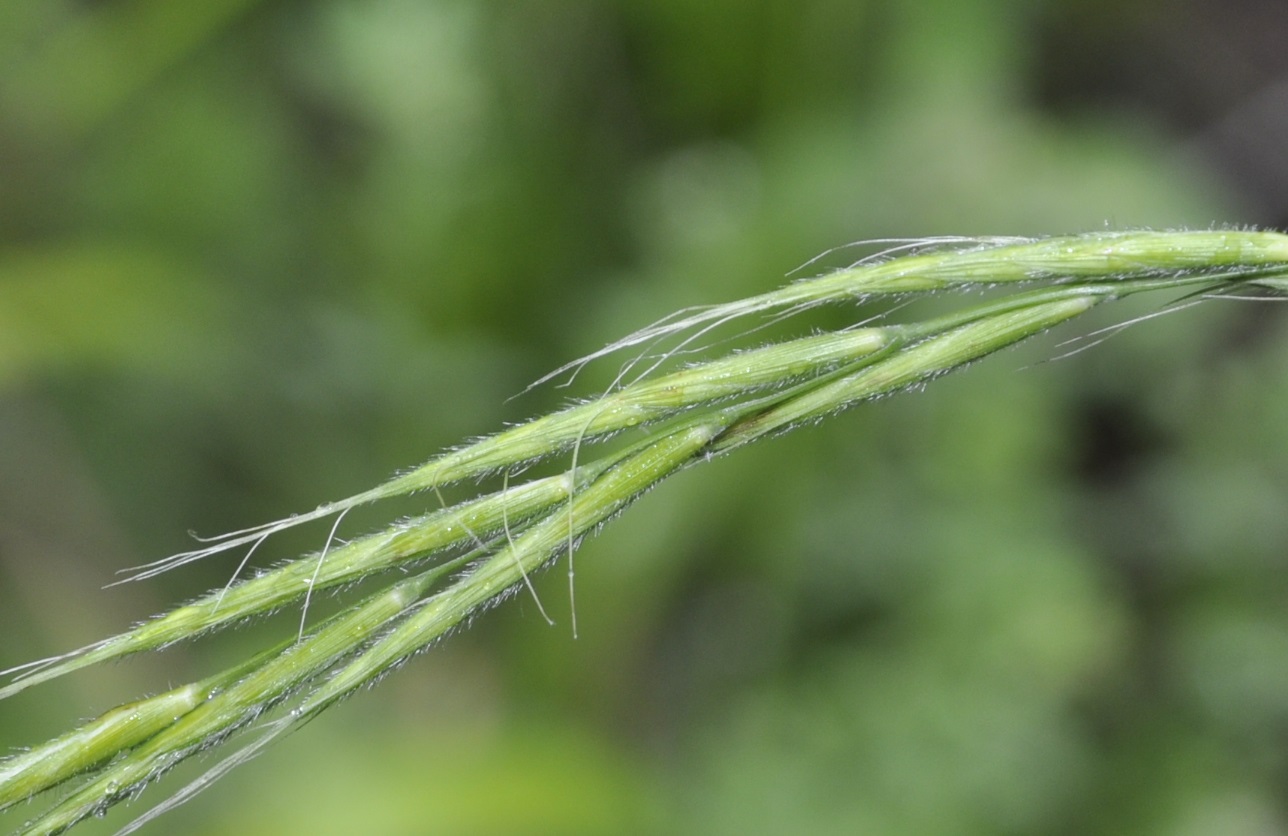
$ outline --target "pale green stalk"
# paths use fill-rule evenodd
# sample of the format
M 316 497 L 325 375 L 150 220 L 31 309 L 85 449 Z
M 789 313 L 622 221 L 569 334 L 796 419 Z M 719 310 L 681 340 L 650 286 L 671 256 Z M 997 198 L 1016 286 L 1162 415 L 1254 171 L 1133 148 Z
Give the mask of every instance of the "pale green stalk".
M 47 790 L 80 773 L 96 767 L 123 751 L 132 749 L 205 701 L 213 692 L 217 678 L 189 684 L 155 696 L 117 707 L 79 728 L 24 753 L 0 762 L 0 810 Z
M 27 669 L 28 675 L 0 690 L 0 697 L 86 665 L 178 641 L 286 604 L 320 590 L 441 554 L 439 563 L 366 598 L 293 641 L 223 674 L 122 707 L 23 755 L 0 761 L 0 807 L 31 797 L 83 771 L 97 771 L 30 826 L 30 833 L 56 832 L 129 796 L 179 761 L 256 722 L 271 707 L 294 698 L 290 715 L 262 725 L 263 736 L 155 811 L 177 803 L 262 747 L 378 677 L 521 585 L 558 554 L 571 556 L 576 544 L 658 482 L 685 467 L 862 402 L 939 376 L 1122 296 L 1164 289 L 1188 289 L 1200 295 L 1254 284 L 1282 290 L 1288 270 L 1288 237 L 1271 233 L 1231 232 L 1106 234 L 1025 242 L 952 242 L 956 247 L 859 265 L 740 302 L 705 309 L 653 326 L 609 347 L 615 350 L 688 334 L 666 357 L 736 317 L 874 295 L 941 292 L 967 286 L 1043 282 L 1044 286 L 982 302 L 934 319 L 809 336 L 734 354 L 616 387 L 603 396 L 519 426 L 442 456 L 379 487 L 304 515 L 231 534 L 208 547 L 141 568 L 143 577 L 240 544 L 253 550 L 273 532 L 365 502 L 510 468 L 573 449 L 573 469 L 492 493 L 292 562 L 210 594 L 107 641 Z M 578 462 L 583 444 L 628 430 L 641 434 L 624 449 L 585 464 Z M 435 590 L 447 573 L 473 559 L 470 569 Z
M 287 564 L 205 596 L 124 633 L 49 666 L 0 689 L 0 698 L 78 669 L 129 654 L 154 649 L 281 606 L 309 593 L 373 574 L 405 560 L 421 557 L 495 533 L 505 524 L 512 528 L 569 497 L 570 485 L 565 475 L 538 480 L 421 517 L 391 529 Z M 863 365 L 884 350 L 906 345 L 955 323 L 933 322 L 929 327 L 892 326 L 816 335 L 740 353 L 633 385 L 591 402 L 531 422 L 502 435 L 522 434 L 525 446 L 544 438 L 547 452 L 561 450 L 581 433 L 589 437 L 671 418 L 692 407 L 798 381 L 807 387 L 821 376 Z M 597 465 L 578 469 L 577 479 L 592 478 Z
M 144 623 L 135 628 L 40 669 L 0 689 L 0 699 L 75 670 L 134 653 L 155 649 L 280 607 L 309 593 L 367 577 L 396 565 L 454 547 L 476 545 L 478 539 L 495 535 L 507 521 L 512 530 L 539 513 L 547 512 L 569 497 L 571 482 L 566 474 L 533 481 L 451 508 L 434 512 L 326 551 L 301 558 L 209 594 Z
M 874 364 L 865 372 L 796 394 L 766 411 L 735 406 L 692 419 L 692 423 L 664 435 L 621 461 L 572 498 L 567 508 L 546 518 L 451 587 L 434 596 L 372 648 L 308 697 L 299 709 L 301 714 L 319 711 L 388 670 L 393 665 L 432 642 L 474 610 L 516 585 L 524 574 L 536 571 L 552 555 L 567 544 L 570 533 L 577 538 L 610 518 L 648 488 L 694 462 L 731 449 L 765 432 L 765 415 L 814 417 L 815 413 L 834 411 L 907 385 L 936 372 L 926 362 L 966 363 L 1084 312 L 1098 301 L 1094 296 L 1039 304 L 1024 310 L 966 325 L 924 342 L 917 347 Z M 902 360 L 915 352 L 921 364 Z
M 1105 298 L 1095 295 L 1079 295 L 1066 299 L 1040 302 L 1012 311 L 994 315 L 932 337 L 869 367 L 811 389 L 790 400 L 779 402 L 729 428 L 712 446 L 712 452 L 726 452 L 762 437 L 829 414 L 864 400 L 901 389 L 928 378 L 940 375 L 1034 334 L 1039 333 L 1089 310 Z
M 1204 275 L 1215 281 L 1277 270 L 1288 261 L 1288 237 L 1272 232 L 1221 230 L 1168 232 L 1130 231 L 1037 239 L 997 238 L 956 238 L 911 240 L 843 269 L 793 283 L 764 294 L 729 303 L 702 307 L 668 317 L 550 373 L 540 383 L 565 372 L 579 370 L 588 362 L 636 345 L 651 344 L 690 329 L 705 329 L 741 317 L 773 311 L 793 312 L 824 304 L 865 300 L 886 295 L 957 291 L 982 286 L 1015 285 L 1040 281 L 1125 281 L 1142 278 Z M 435 459 L 402 478 L 424 478 Z M 911 251 L 916 254 L 886 259 L 886 255 Z
M 111 761 L 91 780 L 60 801 L 56 806 L 25 826 L 21 834 L 54 834 L 131 796 L 173 766 L 259 716 L 303 684 L 334 666 L 406 613 L 408 609 L 443 571 L 438 568 L 395 584 L 336 617 L 236 681 L 207 695 L 205 700 L 154 732 L 122 758 Z M 43 753 L 43 747 L 30 753 L 37 760 Z M 64 748 L 74 747 L 73 741 L 64 741 Z
M 305 682 L 328 670 L 338 661 L 359 651 L 359 657 L 318 687 L 292 716 L 308 718 L 456 625 L 476 607 L 501 595 L 568 541 L 567 519 L 562 512 L 552 515 L 482 563 L 442 593 L 415 604 L 442 572 L 442 567 L 401 582 L 333 620 L 238 681 L 208 696 L 203 704 L 187 710 L 120 761 L 108 765 L 97 777 L 30 824 L 29 833 L 56 832 L 126 797 L 208 743 L 255 718 Z M 699 427 L 673 434 L 625 458 L 573 498 L 568 514 L 576 521 L 575 537 L 604 521 L 647 487 L 685 463 L 712 435 Z M 35 749 L 27 758 L 38 763 L 45 752 Z M 363 645 L 386 628 L 387 633 L 367 648 Z M 61 750 L 71 744 L 59 740 Z
M 78 774 L 97 767 L 123 752 L 132 749 L 173 724 L 181 717 L 204 703 L 219 691 L 232 685 L 290 646 L 288 642 L 214 676 L 117 707 L 73 730 L 30 750 L 0 761 L 0 811 L 51 788 Z
M 959 326 L 876 362 L 865 371 L 813 387 L 805 385 L 770 408 L 734 406 L 701 416 L 626 455 L 574 495 L 566 507 L 535 524 L 445 590 L 417 604 L 403 592 L 393 599 L 382 595 L 369 605 L 384 615 L 378 623 L 364 613 L 361 622 L 376 628 L 399 616 L 379 640 L 361 649 L 353 660 L 315 688 L 292 713 L 291 720 L 272 729 L 272 736 L 288 732 L 433 642 L 481 606 L 498 599 L 551 557 L 615 514 L 657 482 L 700 459 L 733 448 L 781 425 L 843 408 L 983 356 L 1090 309 L 1101 297 L 1091 295 L 1039 302 Z M 121 767 L 108 767 L 98 778 L 56 807 L 37 827 L 58 827 L 91 813 L 113 792 L 124 795 L 136 784 L 149 780 L 195 747 L 243 723 L 347 652 L 340 647 L 327 652 L 314 649 L 332 636 L 330 628 L 315 635 L 250 676 L 213 697 L 149 741 Z M 358 645 L 371 631 L 358 632 L 347 622 L 337 629 L 355 632 L 346 647 Z
M 438 458 L 371 491 L 320 508 L 310 513 L 217 538 L 212 545 L 140 567 L 132 577 L 145 578 L 181 565 L 240 545 L 255 545 L 268 535 L 300 523 L 334 514 L 375 499 L 443 487 L 451 483 L 540 459 L 578 444 L 665 419 L 693 407 L 813 375 L 874 353 L 885 347 L 886 330 L 876 328 L 819 335 L 744 352 L 607 393 L 601 397 L 534 420 Z
M 538 480 L 417 518 L 386 531 L 287 564 L 205 596 L 120 635 L 34 671 L 0 690 L 0 699 L 44 681 L 99 662 L 160 647 L 280 606 L 315 590 L 335 586 L 444 549 L 464 545 L 517 525 L 567 499 L 572 488 L 567 475 Z M 566 448 L 582 435 L 589 439 L 638 425 L 672 417 L 694 406 L 824 373 L 874 354 L 887 345 L 889 329 L 873 329 L 818 335 L 742 353 L 631 386 L 597 400 L 531 422 L 504 434 L 520 436 L 514 446 L 502 447 L 510 456 L 536 457 L 544 442 L 546 455 Z M 604 462 L 577 469 L 577 480 L 591 479 Z M 159 568 L 141 574 L 145 576 L 164 570 Z M 532 450 L 531 456 L 515 450 Z
M 701 308 L 695 313 L 659 322 L 551 373 L 543 381 L 565 371 L 579 369 L 590 361 L 638 344 L 650 345 L 688 331 L 695 331 L 683 344 L 721 324 L 769 311 L 797 311 L 823 304 L 888 295 L 952 291 L 966 288 L 1046 281 L 1117 281 L 1161 277 L 1205 277 L 1212 281 L 1248 278 L 1274 271 L 1288 262 L 1288 238 L 1273 232 L 1227 230 L 1171 232 L 1131 231 L 1032 240 L 1012 239 L 950 239 L 922 242 L 933 251 L 883 261 L 865 260 L 846 269 L 787 285 L 775 291 L 732 303 Z M 240 546 L 253 546 L 264 537 L 299 524 L 328 517 L 373 501 L 437 488 L 550 454 L 554 446 L 572 445 L 596 433 L 610 433 L 640 423 L 639 404 L 622 403 L 619 423 L 613 423 L 613 409 L 585 409 L 570 421 L 566 412 L 525 424 L 440 456 L 379 486 L 292 517 L 233 532 L 204 547 L 141 567 L 145 575 Z

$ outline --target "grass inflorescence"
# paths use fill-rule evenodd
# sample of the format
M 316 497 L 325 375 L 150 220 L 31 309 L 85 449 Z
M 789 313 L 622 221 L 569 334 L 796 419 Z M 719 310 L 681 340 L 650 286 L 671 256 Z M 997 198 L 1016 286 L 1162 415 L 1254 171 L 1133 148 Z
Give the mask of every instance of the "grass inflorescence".
M 663 479 L 688 467 L 876 397 L 918 385 L 1127 295 L 1172 290 L 1190 302 L 1221 295 L 1282 292 L 1288 284 L 1288 236 L 1270 232 L 1221 230 L 1192 232 L 1116 232 L 1033 240 L 960 238 L 902 242 L 853 265 L 737 302 L 682 311 L 551 373 L 573 377 L 589 361 L 624 352 L 629 358 L 608 392 L 433 458 L 377 487 L 302 514 L 207 540 L 199 548 L 130 570 L 126 579 L 146 578 L 222 552 L 242 550 L 244 564 L 271 535 L 307 522 L 334 519 L 323 549 L 218 589 L 116 636 L 73 652 L 11 670 L 0 699 L 93 664 L 158 648 L 298 603 L 305 612 L 314 592 L 405 570 L 326 620 L 311 626 L 302 618 L 298 633 L 229 670 L 123 706 L 29 751 L 0 761 L 0 811 L 58 787 L 72 786 L 24 828 L 23 833 L 55 833 L 130 797 L 181 760 L 244 733 L 252 740 L 135 824 L 177 804 L 262 748 L 423 650 L 480 610 L 529 585 L 529 576 L 565 555 L 569 566 L 578 543 Z M 675 369 L 673 359 L 696 351 L 719 327 L 789 319 L 816 305 L 898 299 L 983 288 L 993 291 L 949 314 L 902 323 L 887 318 L 737 351 Z M 344 544 L 331 543 L 340 518 L 354 507 L 418 492 L 436 496 L 449 484 L 501 475 L 500 487 Z M 528 464 L 561 456 L 572 463 L 557 475 L 515 480 Z M 624 433 L 617 449 L 591 455 L 592 445 Z

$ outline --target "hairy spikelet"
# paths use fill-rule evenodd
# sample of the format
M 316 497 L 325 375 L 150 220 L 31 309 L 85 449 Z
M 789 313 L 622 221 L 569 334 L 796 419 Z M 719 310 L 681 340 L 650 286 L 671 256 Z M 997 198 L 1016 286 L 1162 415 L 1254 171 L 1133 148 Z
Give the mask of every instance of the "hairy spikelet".
M 139 824 L 184 800 L 260 750 L 422 651 L 479 612 L 527 584 L 529 576 L 562 555 L 570 562 L 576 545 L 664 479 L 695 464 L 883 395 L 921 384 L 1127 295 L 1179 289 L 1188 299 L 1283 291 L 1288 283 L 1288 237 L 1270 232 L 1221 230 L 1197 232 L 1123 232 L 1033 240 L 956 238 L 898 242 L 873 258 L 748 299 L 680 312 L 551 373 L 572 376 L 593 360 L 624 351 L 629 357 L 614 385 L 600 395 L 438 456 L 374 488 L 293 517 L 230 533 L 196 549 L 133 569 L 129 579 L 143 579 L 225 551 L 244 549 L 242 566 L 271 535 L 310 521 L 336 518 L 358 505 L 500 473 L 501 487 L 348 543 L 331 546 L 218 589 L 121 634 L 68 654 L 12 669 L 0 699 L 87 666 L 183 641 L 298 601 L 305 610 L 314 591 L 384 576 L 387 584 L 321 622 L 227 671 L 115 709 L 30 751 L 0 761 L 0 809 L 30 800 L 59 785 L 72 787 L 27 825 L 27 833 L 55 833 L 128 798 L 179 762 L 253 728 L 256 736 L 190 786 L 140 819 Z M 671 359 L 693 351 L 718 328 L 738 322 L 745 332 L 823 304 L 953 293 L 968 288 L 993 290 L 950 314 L 900 323 L 887 319 L 739 350 L 676 369 Z M 567 471 L 511 484 L 511 475 L 530 463 L 563 454 L 572 458 Z M 616 449 L 593 446 L 630 430 Z

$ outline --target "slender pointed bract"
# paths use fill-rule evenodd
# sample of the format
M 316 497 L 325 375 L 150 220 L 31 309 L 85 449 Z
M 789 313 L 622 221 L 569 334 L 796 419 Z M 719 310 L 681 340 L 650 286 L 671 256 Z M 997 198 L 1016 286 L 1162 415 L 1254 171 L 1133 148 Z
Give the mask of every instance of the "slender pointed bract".
M 1192 277 L 1218 282 L 1270 274 L 1288 265 L 1288 236 L 1273 232 L 1233 230 L 1165 232 L 1127 231 L 1028 240 L 1015 238 L 953 239 L 927 241 L 928 251 L 885 260 L 868 258 L 847 268 L 786 285 L 778 290 L 732 303 L 704 307 L 688 315 L 665 319 L 550 373 L 542 382 L 566 371 L 579 369 L 590 361 L 638 345 L 650 345 L 689 331 L 704 333 L 711 327 L 760 313 L 804 310 L 815 306 L 844 301 L 862 301 L 876 296 L 955 291 L 963 288 L 1045 282 L 1127 282 L 1138 279 Z M 433 489 L 533 460 L 598 434 L 608 434 L 648 421 L 650 404 L 626 399 L 613 406 L 597 401 L 547 416 L 441 455 L 374 488 L 301 514 L 211 539 L 208 546 L 139 567 L 137 576 L 145 576 L 239 546 L 253 546 L 268 535 L 378 500 Z M 672 401 L 671 410 L 701 404 L 703 400 Z M 728 378 L 731 388 L 739 387 L 738 378 Z M 655 395 L 666 388 L 654 386 L 649 391 Z
M 397 583 L 335 617 L 298 642 L 294 642 L 231 684 L 208 695 L 204 701 L 176 717 L 174 721 L 128 752 L 129 756 L 109 762 L 99 773 L 29 825 L 29 833 L 50 833 L 60 831 L 131 796 L 172 767 L 232 731 L 255 719 L 299 687 L 357 651 L 391 622 L 400 618 L 442 572 L 437 568 Z
M 713 451 L 726 452 L 762 437 L 829 414 L 861 401 L 904 388 L 927 378 L 937 376 L 1001 349 L 1036 333 L 1040 333 L 1088 310 L 1101 301 L 1102 297 L 1083 295 L 1070 298 L 1036 303 L 969 323 L 927 339 L 851 374 L 830 381 L 789 400 L 776 403 L 754 416 L 731 427 L 712 444 Z
M 212 693 L 220 678 L 200 683 L 188 684 L 161 694 L 117 707 L 80 727 L 40 746 L 0 762 L 0 810 L 54 787 L 77 774 L 96 767 L 122 752 L 130 750 L 196 707 Z
M 1186 304 L 1254 285 L 1271 293 L 1288 289 L 1288 238 L 1275 232 L 1108 233 L 1033 241 L 1014 239 L 956 239 L 902 244 L 881 257 L 743 301 L 689 311 L 651 326 L 560 370 L 566 372 L 611 352 L 645 345 L 644 373 L 631 363 L 607 393 L 450 452 L 373 489 L 302 515 L 218 537 L 207 546 L 135 570 L 143 578 L 240 545 L 254 552 L 272 533 L 376 500 L 503 471 L 502 489 L 392 526 L 380 533 L 311 554 L 207 595 L 118 636 L 70 654 L 21 668 L 22 677 L 0 690 L 0 697 L 87 665 L 180 641 L 310 596 L 313 592 L 395 571 L 410 572 L 293 639 L 221 674 L 121 707 L 45 744 L 0 762 L 0 808 L 30 798 L 85 772 L 82 782 L 27 826 L 30 833 L 57 832 L 126 798 L 190 755 L 253 726 L 261 735 L 138 822 L 174 806 L 283 735 L 426 648 L 478 612 L 528 583 L 529 576 L 562 554 L 571 558 L 575 546 L 650 488 L 682 469 L 863 402 L 940 376 L 1123 296 L 1166 289 L 1186 291 Z M 1002 290 L 946 315 L 903 323 L 882 322 L 765 345 L 652 376 L 656 367 L 726 323 L 755 313 L 792 314 L 815 305 L 887 294 L 941 293 L 985 284 Z M 511 485 L 512 470 L 571 451 L 569 471 Z M 588 457 L 582 447 L 624 433 L 617 451 Z M 284 703 L 293 708 L 282 716 L 265 715 Z
M 214 592 L 144 623 L 131 630 L 52 663 L 0 689 L 0 698 L 90 665 L 165 646 L 279 607 L 305 596 L 307 590 L 332 587 L 373 575 L 407 561 L 419 559 L 449 548 L 477 546 L 479 538 L 489 537 L 502 530 L 503 520 L 512 528 L 568 499 L 573 485 L 567 473 L 530 482 L 393 526 L 388 530 L 339 546 L 322 555 L 309 555 Z M 583 478 L 593 471 L 585 468 Z

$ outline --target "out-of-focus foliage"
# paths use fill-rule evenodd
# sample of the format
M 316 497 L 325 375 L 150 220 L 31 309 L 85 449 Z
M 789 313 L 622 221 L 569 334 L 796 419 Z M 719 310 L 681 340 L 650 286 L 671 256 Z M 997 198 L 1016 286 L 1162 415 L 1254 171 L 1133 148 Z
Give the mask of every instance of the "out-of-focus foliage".
M 679 307 L 758 293 L 822 249 L 864 238 L 1288 221 L 1242 178 L 1234 135 L 1284 147 L 1272 121 L 1250 117 L 1284 68 L 1252 46 L 1282 22 L 1218 4 L 960 2 L 472 2 L 445 0 L 285 3 L 62 2 L 5 3 L 0 20 L 0 668 L 81 645 L 227 580 L 230 560 L 103 591 L 114 570 L 188 547 L 187 530 L 212 533 L 265 521 L 365 487 L 445 446 L 556 406 L 567 393 L 551 386 L 506 400 L 549 369 Z M 1278 308 L 1226 302 L 1158 318 L 1059 363 L 1037 362 L 1072 349 L 1047 341 L 678 478 L 640 503 L 578 556 L 578 639 L 571 638 L 563 567 L 538 580 L 553 629 L 520 597 L 163 820 L 156 832 L 1257 833 L 1288 831 L 1281 790 L 1288 779 L 1288 341 Z M 122 700 L 208 673 L 262 643 L 254 628 L 45 686 L 0 705 L 0 746 L 33 744 Z M 325 529 L 271 541 L 258 560 L 318 547 Z M 862 314 L 818 311 L 799 328 L 840 325 Z M 604 367 L 576 381 L 583 394 L 613 377 Z M 350 535 L 377 524 L 356 512 L 344 521 Z

